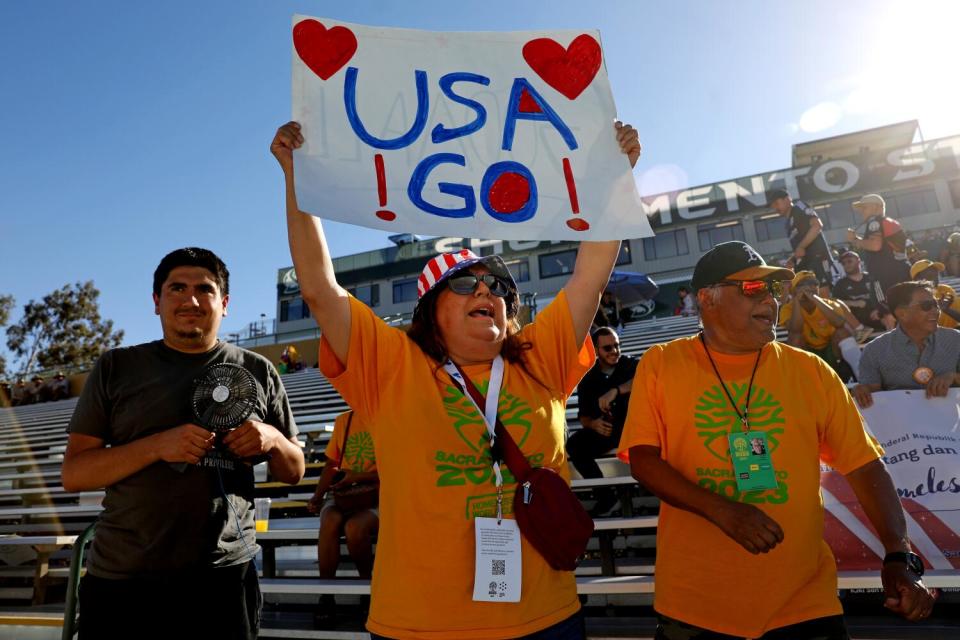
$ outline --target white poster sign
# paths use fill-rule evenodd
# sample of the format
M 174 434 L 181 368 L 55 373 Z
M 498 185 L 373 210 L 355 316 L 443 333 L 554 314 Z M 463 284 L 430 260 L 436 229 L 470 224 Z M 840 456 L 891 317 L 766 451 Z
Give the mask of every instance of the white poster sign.
M 371 27 L 297 15 L 293 27 L 293 118 L 301 124 L 306 143 L 295 154 L 298 200 L 301 210 L 324 218 L 391 231 L 518 240 L 592 240 L 652 236 L 626 156 L 619 151 L 614 132 L 615 109 L 597 31 L 447 33 Z
M 948 397 L 927 399 L 923 391 L 887 391 L 873 394 L 874 405 L 862 412 L 870 430 L 885 449 L 884 460 L 892 477 L 907 517 L 908 535 L 929 569 L 960 569 L 960 431 L 960 389 L 951 389 Z M 820 477 L 826 511 L 825 537 L 836 555 L 841 570 L 879 569 L 885 550 L 847 482 L 834 471 L 825 470 Z

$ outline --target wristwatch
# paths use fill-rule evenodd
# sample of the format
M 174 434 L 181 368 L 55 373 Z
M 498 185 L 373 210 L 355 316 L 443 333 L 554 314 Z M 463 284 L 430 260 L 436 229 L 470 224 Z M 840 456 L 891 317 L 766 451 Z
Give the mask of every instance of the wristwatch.
M 908 569 L 917 576 L 920 577 L 924 575 L 924 567 L 921 559 L 917 554 L 910 552 L 893 552 L 886 554 L 883 560 L 883 565 L 893 562 L 900 562 L 905 563 Z

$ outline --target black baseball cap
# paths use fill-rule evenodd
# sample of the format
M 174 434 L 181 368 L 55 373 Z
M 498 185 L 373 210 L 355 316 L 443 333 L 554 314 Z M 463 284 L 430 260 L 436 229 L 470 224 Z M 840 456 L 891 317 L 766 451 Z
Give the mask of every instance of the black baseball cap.
M 733 241 L 718 244 L 702 256 L 696 264 L 690 286 L 696 290 L 727 280 L 792 280 L 794 272 L 789 269 L 767 265 L 761 256 L 748 244 L 738 241 Z
M 786 190 L 777 188 L 779 189 L 774 189 L 769 192 L 768 202 L 772 202 L 785 197 L 789 197 L 789 194 Z

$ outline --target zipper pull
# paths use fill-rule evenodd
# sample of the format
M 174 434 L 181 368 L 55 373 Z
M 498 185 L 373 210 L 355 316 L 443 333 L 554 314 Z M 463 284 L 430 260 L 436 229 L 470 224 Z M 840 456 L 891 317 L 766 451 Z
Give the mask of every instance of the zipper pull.
M 527 481 L 522 484 L 523 489 L 523 504 L 530 504 L 532 497 L 531 486 L 529 481 Z

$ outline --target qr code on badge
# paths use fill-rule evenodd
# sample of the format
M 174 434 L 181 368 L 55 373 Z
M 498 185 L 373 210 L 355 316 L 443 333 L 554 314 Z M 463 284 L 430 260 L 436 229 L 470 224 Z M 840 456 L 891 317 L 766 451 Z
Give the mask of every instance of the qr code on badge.
M 506 563 L 505 559 L 492 559 L 492 575 L 505 575 L 506 569 Z

